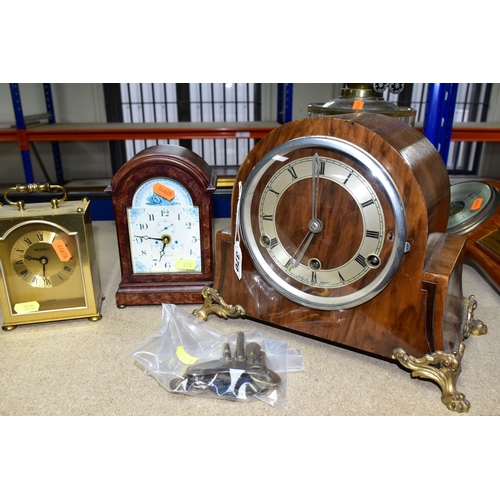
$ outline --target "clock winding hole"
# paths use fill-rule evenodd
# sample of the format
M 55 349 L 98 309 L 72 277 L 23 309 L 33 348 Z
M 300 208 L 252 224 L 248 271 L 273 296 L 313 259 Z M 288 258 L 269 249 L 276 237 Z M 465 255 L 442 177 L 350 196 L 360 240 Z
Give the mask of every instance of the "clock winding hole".
M 262 246 L 265 248 L 269 248 L 271 245 L 271 239 L 265 234 L 261 236 L 260 241 L 261 246 Z
M 312 259 L 310 259 L 308 263 L 308 267 L 313 271 L 319 271 L 321 268 L 321 263 L 318 259 L 314 258 Z
M 380 259 L 377 255 L 373 254 L 371 254 L 367 256 L 366 261 L 367 265 L 371 268 L 375 268 L 379 267 L 381 263 Z

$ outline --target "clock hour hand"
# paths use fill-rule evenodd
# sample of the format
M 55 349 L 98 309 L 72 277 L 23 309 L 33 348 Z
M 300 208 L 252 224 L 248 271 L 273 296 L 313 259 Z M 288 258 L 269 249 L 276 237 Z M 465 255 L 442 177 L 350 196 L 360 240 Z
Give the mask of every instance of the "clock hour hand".
M 160 252 L 160 256 L 159 261 L 160 262 L 162 258 L 165 254 L 164 248 L 165 250 L 166 243 L 164 242 L 162 249 Z
M 321 231 L 323 226 L 320 220 L 316 219 L 313 219 L 309 222 L 308 227 L 309 231 L 308 232 L 302 241 L 294 254 L 287 265 L 288 269 L 293 269 L 299 265 L 307 250 L 312 240 L 313 236 Z
M 160 239 L 163 243 L 163 246 L 161 251 L 160 252 L 160 260 L 161 262 L 161 258 L 165 255 L 165 251 L 164 251 L 167 244 L 169 244 L 172 240 L 173 239 L 169 236 L 171 235 L 165 235 Z

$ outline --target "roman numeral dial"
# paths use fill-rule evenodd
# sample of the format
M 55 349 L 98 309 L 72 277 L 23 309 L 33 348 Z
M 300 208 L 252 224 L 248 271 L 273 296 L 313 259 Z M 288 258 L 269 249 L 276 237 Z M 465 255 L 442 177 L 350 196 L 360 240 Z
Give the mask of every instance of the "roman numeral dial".
M 392 251 L 397 233 L 395 213 L 398 206 L 385 191 L 385 174 L 379 174 L 379 165 L 371 158 L 366 167 L 359 160 L 359 151 L 350 149 L 343 143 L 339 145 L 347 151 L 338 152 L 324 144 L 338 145 L 333 138 L 310 137 L 296 140 L 297 144 L 308 142 L 312 147 L 295 149 L 292 141 L 277 148 L 277 154 L 255 166 L 247 182 L 242 194 L 243 237 L 252 259 L 265 278 L 280 291 L 300 303 L 328 308 L 343 303 L 344 297 L 367 295 L 383 279 L 392 259 Z
M 55 287 L 64 283 L 72 276 L 78 263 L 76 246 L 69 236 L 46 230 L 37 230 L 26 233 L 15 241 L 11 251 L 11 263 L 14 271 L 21 280 L 35 288 L 48 288 Z

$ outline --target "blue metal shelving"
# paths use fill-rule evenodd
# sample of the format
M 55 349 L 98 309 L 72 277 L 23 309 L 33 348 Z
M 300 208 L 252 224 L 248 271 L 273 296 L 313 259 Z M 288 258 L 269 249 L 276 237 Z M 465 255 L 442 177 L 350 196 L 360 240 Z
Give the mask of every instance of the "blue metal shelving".
M 292 121 L 293 95 L 293 83 L 278 83 L 278 94 L 277 99 L 278 101 L 277 118 L 278 123 L 282 124 L 287 123 Z
M 428 86 L 427 100 L 423 128 L 423 133 L 431 142 L 440 154 L 445 164 L 447 162 L 450 145 L 453 122 L 457 97 L 458 83 L 430 83 Z
M 21 152 L 21 157 L 24 170 L 26 183 L 35 183 L 30 151 L 30 144 L 26 137 L 26 121 L 34 116 L 26 117 L 23 112 L 19 83 L 10 83 L 10 87 L 16 124 L 19 145 Z M 37 118 L 46 118 L 50 124 L 56 123 L 54 108 L 50 83 L 43 83 L 47 114 L 41 115 L 37 115 Z M 58 184 L 64 182 L 64 178 L 60 152 L 59 145 L 57 142 L 52 142 L 52 150 L 53 154 L 57 180 Z M 48 178 L 48 176 L 35 148 L 33 147 L 42 169 Z

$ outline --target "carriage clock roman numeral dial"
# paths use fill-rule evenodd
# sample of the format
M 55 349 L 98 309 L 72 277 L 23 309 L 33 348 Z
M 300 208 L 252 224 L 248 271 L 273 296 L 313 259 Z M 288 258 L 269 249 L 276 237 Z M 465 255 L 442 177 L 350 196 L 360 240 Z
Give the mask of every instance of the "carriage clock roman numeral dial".
M 77 264 L 76 255 L 76 250 L 67 238 L 55 232 L 41 229 L 24 233 L 14 244 L 11 253 L 11 262 L 16 275 L 32 287 L 47 288 L 55 287 L 64 283 L 71 277 L 75 270 Z

